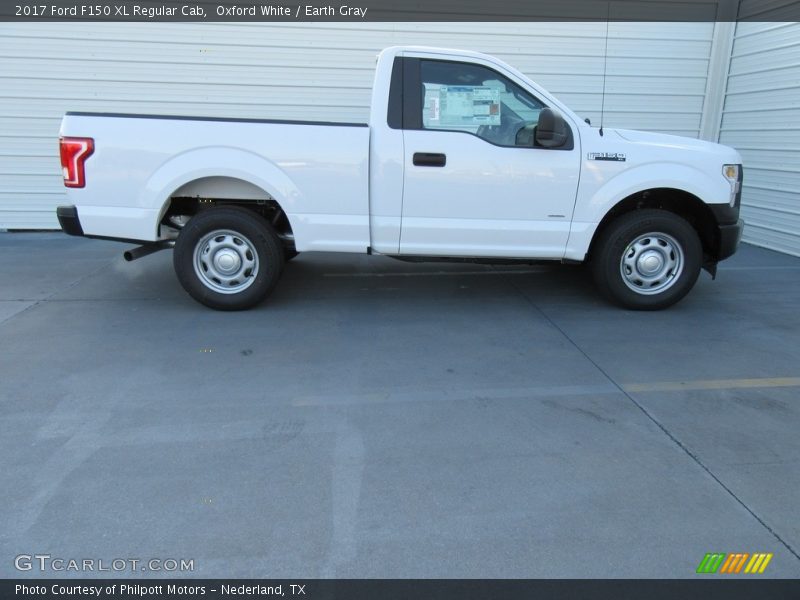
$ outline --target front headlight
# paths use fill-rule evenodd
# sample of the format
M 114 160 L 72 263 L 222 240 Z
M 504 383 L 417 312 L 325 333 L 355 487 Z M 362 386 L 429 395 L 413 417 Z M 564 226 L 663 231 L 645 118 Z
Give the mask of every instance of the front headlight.
M 735 164 L 729 164 L 723 166 L 722 172 L 724 177 L 728 180 L 731 190 L 729 201 L 731 207 L 734 206 L 740 187 L 740 173 L 741 165 Z

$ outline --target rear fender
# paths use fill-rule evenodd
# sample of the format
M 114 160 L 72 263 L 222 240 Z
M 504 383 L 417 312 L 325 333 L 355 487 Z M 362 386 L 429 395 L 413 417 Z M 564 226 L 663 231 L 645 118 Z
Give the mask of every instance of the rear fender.
M 227 147 L 205 147 L 187 152 L 173 157 L 159 168 L 148 180 L 141 192 L 140 205 L 159 209 L 158 217 L 152 225 L 154 233 L 158 235 L 158 225 L 169 205 L 169 201 L 175 191 L 194 181 L 205 178 L 227 177 L 243 181 L 262 190 L 280 205 L 292 225 L 291 211 L 302 201 L 302 194 L 294 183 L 278 165 L 254 153 Z

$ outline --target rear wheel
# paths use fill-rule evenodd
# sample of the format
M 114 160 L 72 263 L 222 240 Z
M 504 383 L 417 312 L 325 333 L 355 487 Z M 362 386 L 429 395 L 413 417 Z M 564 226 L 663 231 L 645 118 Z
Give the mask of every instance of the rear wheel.
M 653 209 L 642 209 L 624 215 L 612 223 L 601 235 L 597 242 L 591 265 L 594 279 L 599 290 L 608 299 L 627 308 L 641 310 L 657 310 L 673 305 L 684 297 L 694 285 L 698 277 L 702 261 L 702 246 L 696 232 L 690 224 L 682 218 L 668 211 Z
M 242 207 L 226 206 L 200 212 L 183 227 L 176 242 L 173 257 L 174 268 L 181 285 L 194 299 L 209 307 L 221 310 L 240 310 L 250 308 L 264 299 L 271 291 L 279 278 L 284 262 L 283 250 L 277 235 L 271 225 L 259 215 Z

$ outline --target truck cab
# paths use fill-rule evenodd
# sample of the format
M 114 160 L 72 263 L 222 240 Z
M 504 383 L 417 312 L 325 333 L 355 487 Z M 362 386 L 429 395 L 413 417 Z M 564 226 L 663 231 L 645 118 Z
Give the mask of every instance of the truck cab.
M 383 253 L 409 255 L 539 258 L 559 260 L 564 257 L 580 178 L 581 156 L 580 119 L 549 94 L 503 63 L 476 53 L 413 48 L 391 48 L 380 55 L 372 101 L 370 173 L 379 175 L 371 179 L 371 228 L 373 249 Z M 543 109 L 560 113 L 562 140 L 537 140 L 534 134 Z

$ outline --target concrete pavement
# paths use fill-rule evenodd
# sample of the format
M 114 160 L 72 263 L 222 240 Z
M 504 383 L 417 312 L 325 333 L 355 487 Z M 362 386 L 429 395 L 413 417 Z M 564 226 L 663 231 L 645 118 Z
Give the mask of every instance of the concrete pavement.
M 199 306 L 183 292 L 173 275 L 169 251 L 126 264 L 116 243 L 32 234 L 0 234 L 0 411 L 0 462 L 5 484 L 0 490 L 0 577 L 63 575 L 14 569 L 15 555 L 41 553 L 67 558 L 193 558 L 195 577 L 691 577 L 706 552 L 773 552 L 765 577 L 800 577 L 800 523 L 796 506 L 800 488 L 800 259 L 746 246 L 721 266 L 717 282 L 705 275 L 685 300 L 666 312 L 640 313 L 621 310 L 601 302 L 582 268 L 408 264 L 381 257 L 305 254 L 290 262 L 273 296 L 251 312 L 221 313 Z

